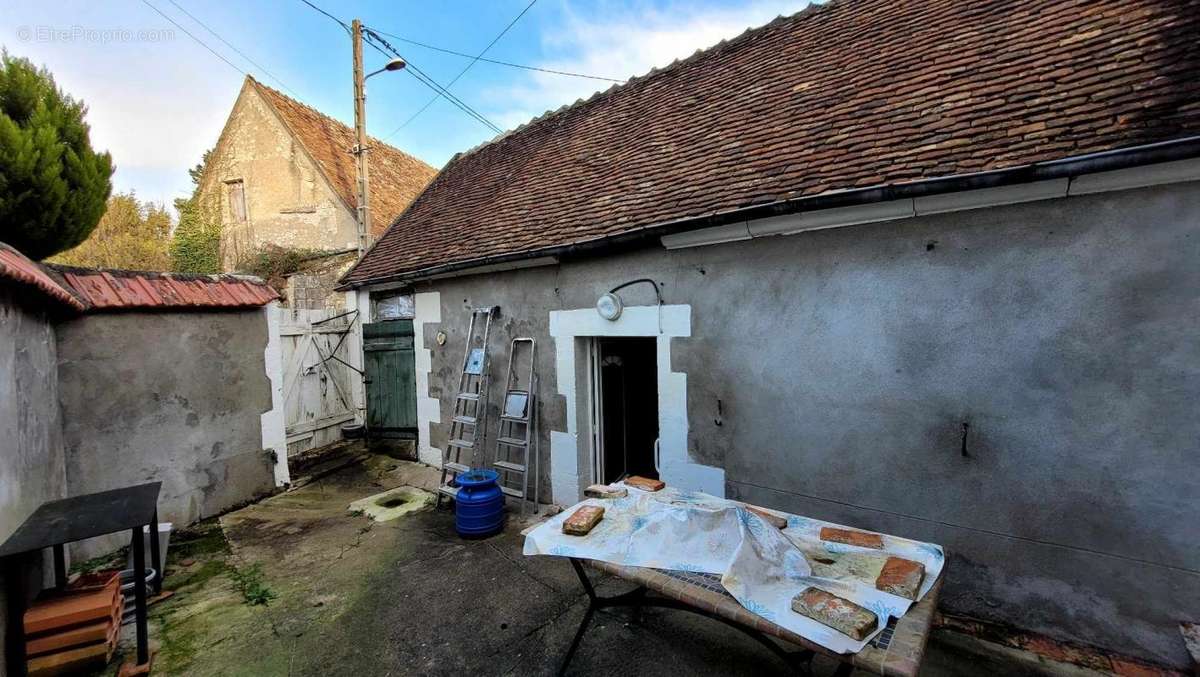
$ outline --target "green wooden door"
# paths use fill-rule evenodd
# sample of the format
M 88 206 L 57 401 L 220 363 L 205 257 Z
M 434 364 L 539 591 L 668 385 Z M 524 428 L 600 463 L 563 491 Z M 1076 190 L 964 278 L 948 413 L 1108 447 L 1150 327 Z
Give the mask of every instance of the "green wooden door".
M 371 436 L 379 437 L 411 437 L 417 432 L 413 324 L 412 320 L 390 320 L 363 325 L 367 404 L 367 420 Z

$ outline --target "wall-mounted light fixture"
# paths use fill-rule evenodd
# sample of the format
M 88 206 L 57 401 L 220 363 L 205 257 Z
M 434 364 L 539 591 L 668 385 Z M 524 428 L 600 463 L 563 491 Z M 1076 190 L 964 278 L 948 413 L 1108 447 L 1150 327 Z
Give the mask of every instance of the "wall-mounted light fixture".
M 663 303 L 661 291 L 657 283 L 649 278 L 641 278 L 624 283 L 615 287 L 608 292 L 600 296 L 596 304 L 597 310 L 601 317 L 609 321 L 615 321 L 621 316 L 623 309 L 623 302 L 616 292 L 629 286 L 640 283 L 650 284 L 655 290 L 657 302 L 661 315 L 661 307 Z M 661 332 L 661 316 L 660 318 L 660 334 Z
M 623 304 L 619 296 L 614 293 L 610 292 L 600 296 L 596 304 L 596 308 L 601 317 L 609 321 L 616 321 L 620 316 L 623 309 Z

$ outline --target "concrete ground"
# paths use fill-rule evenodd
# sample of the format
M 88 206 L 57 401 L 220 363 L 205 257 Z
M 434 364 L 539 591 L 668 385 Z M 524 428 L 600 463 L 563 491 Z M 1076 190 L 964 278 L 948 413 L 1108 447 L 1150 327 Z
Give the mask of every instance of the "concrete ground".
M 293 491 L 275 496 L 183 534 L 171 546 L 166 587 L 176 594 L 151 608 L 157 675 L 413 675 L 422 674 L 553 675 L 585 611 L 584 596 L 566 559 L 522 556 L 521 522 L 512 517 L 504 534 L 470 542 L 455 535 L 451 511 L 426 509 L 382 523 L 347 511 L 350 502 L 399 486 L 433 487 L 437 478 L 428 468 L 374 456 Z M 715 621 L 687 613 L 649 609 L 635 626 L 624 609 L 599 613 L 568 674 L 709 675 L 784 675 L 784 665 L 759 645 Z M 923 675 L 1014 675 L 1064 673 L 1025 657 L 984 651 L 964 637 L 934 635 Z M 616 592 L 629 586 L 608 578 L 599 582 L 601 592 Z M 833 665 L 817 660 L 817 674 L 828 674 Z M 126 626 L 125 641 L 132 639 L 132 627 Z

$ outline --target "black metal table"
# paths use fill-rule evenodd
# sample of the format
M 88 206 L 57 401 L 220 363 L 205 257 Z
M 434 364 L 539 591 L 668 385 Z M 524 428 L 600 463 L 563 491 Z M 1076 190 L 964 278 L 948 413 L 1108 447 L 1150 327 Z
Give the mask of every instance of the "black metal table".
M 130 529 L 133 558 L 137 640 L 137 663 L 142 666 L 149 662 L 145 549 L 143 529 L 150 525 L 150 550 L 155 572 L 153 585 L 156 592 L 161 590 L 162 570 L 157 529 L 157 501 L 162 482 L 153 482 L 131 487 L 71 497 L 44 503 L 0 546 L 0 560 L 7 584 L 8 620 L 6 631 L 6 661 L 9 674 L 21 677 L 27 674 L 24 628 L 26 605 L 25 573 L 30 556 L 44 549 L 52 547 L 56 588 L 63 589 L 67 584 L 65 544 Z

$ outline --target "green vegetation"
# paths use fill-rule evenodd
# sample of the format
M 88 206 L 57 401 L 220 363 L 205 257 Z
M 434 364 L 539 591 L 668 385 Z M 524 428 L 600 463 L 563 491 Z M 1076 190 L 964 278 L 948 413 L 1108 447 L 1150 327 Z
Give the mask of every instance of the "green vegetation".
M 192 196 L 186 199 L 177 199 L 174 204 L 179 213 L 179 221 L 169 247 L 171 269 L 176 272 L 207 274 L 221 273 L 220 238 L 221 227 L 219 207 L 214 200 L 203 201 L 200 194 L 200 186 L 205 168 L 212 153 L 211 149 L 203 154 L 202 161 L 189 171 L 194 186 Z
M 264 577 L 261 564 L 257 562 L 244 568 L 231 570 L 230 575 L 243 597 L 245 603 L 252 606 L 259 605 L 266 605 L 278 596 L 264 583 Z
M 128 546 L 121 548 L 115 552 L 86 560 L 77 562 L 72 562 L 69 568 L 69 573 L 87 573 L 109 569 L 121 569 L 125 568 L 129 551 Z
M 85 241 L 102 218 L 111 189 L 112 159 L 108 153 L 97 153 L 91 148 L 88 125 L 84 121 L 87 106 L 60 91 L 48 70 L 36 68 L 30 61 L 0 51 L 0 238 L 33 259 L 39 260 L 76 246 Z
M 150 202 L 140 202 L 133 193 L 114 195 L 108 199 L 106 211 L 89 238 L 76 247 L 48 259 L 54 263 L 86 267 L 157 271 L 164 271 L 170 268 L 169 248 L 171 225 L 171 217 L 165 208 Z
M 247 258 L 239 262 L 236 268 L 238 272 L 253 275 L 262 279 L 276 289 L 282 291 L 286 283 L 285 277 L 300 270 L 306 261 L 323 254 L 322 250 L 298 248 L 288 248 L 272 245 L 268 245 L 259 249 Z

